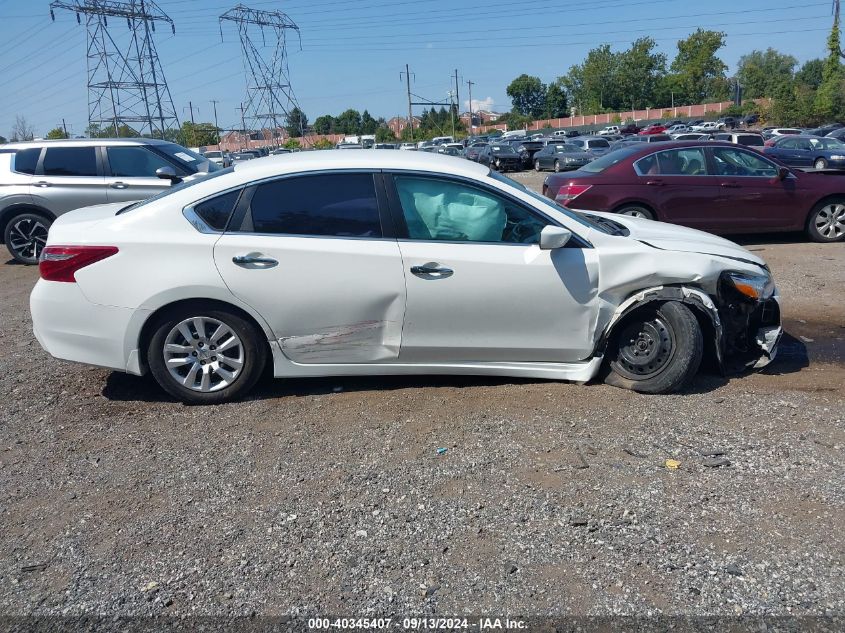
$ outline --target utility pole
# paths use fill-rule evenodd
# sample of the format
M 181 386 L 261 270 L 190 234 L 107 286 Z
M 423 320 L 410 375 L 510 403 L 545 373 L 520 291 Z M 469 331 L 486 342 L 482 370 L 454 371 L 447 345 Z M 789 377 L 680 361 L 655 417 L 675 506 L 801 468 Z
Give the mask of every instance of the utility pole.
M 214 120 L 216 137 L 218 147 L 220 144 L 220 129 L 218 123 L 218 118 L 217 114 L 216 105 L 219 101 L 215 100 L 210 100 L 213 105 Z
M 410 86 L 410 75 L 409 66 L 410 65 L 406 64 L 405 76 L 406 82 L 407 95 L 408 103 L 408 124 L 410 127 L 410 139 L 413 143 L 414 137 L 413 119 L 412 108 L 412 104 Z M 401 78 L 401 73 L 400 74 L 400 80 Z
M 192 103 L 193 102 L 189 101 L 189 107 L 191 122 L 193 124 L 195 124 L 193 110 Z
M 467 82 L 469 93 L 469 135 L 472 135 L 473 126 L 472 105 L 472 101 L 471 90 L 474 83 L 469 79 Z
M 453 141 L 456 135 L 455 120 L 455 111 L 453 99 L 455 93 L 450 90 L 449 92 L 450 102 L 450 111 L 451 119 L 452 135 Z
M 246 141 L 246 148 L 249 149 L 249 138 L 247 134 L 245 123 L 245 112 L 246 108 L 244 106 L 242 101 L 239 108 L 235 108 L 240 111 L 241 115 L 242 128 L 241 128 L 243 136 L 247 136 Z
M 66 124 L 64 118 L 62 118 L 62 126 L 64 130 L 65 137 L 68 138 L 69 138 L 69 136 Z
M 459 84 L 458 71 L 456 68 L 455 73 L 455 98 L 458 117 L 460 113 L 460 103 Z

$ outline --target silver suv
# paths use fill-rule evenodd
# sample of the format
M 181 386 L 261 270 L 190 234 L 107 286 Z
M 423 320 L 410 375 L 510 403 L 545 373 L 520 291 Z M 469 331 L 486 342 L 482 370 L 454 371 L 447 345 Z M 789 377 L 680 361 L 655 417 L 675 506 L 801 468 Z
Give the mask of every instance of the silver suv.
M 202 156 L 174 143 L 151 139 L 78 139 L 70 140 L 22 142 L 0 146 L 0 233 L 8 250 L 17 261 L 27 264 L 36 264 L 51 224 L 59 215 L 78 208 L 98 204 L 137 201 L 158 193 L 178 182 L 221 169 L 217 165 Z

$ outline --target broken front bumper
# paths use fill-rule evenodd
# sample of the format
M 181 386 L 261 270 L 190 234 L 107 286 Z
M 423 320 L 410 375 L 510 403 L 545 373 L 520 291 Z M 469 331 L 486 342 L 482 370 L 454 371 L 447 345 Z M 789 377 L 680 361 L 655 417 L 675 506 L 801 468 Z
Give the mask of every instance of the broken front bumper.
M 722 325 L 722 345 L 723 369 L 730 373 L 751 369 L 763 368 L 775 359 L 779 343 L 783 333 L 779 298 L 776 293 L 766 299 L 756 301 L 742 300 L 728 293 L 720 293 L 717 304 Z

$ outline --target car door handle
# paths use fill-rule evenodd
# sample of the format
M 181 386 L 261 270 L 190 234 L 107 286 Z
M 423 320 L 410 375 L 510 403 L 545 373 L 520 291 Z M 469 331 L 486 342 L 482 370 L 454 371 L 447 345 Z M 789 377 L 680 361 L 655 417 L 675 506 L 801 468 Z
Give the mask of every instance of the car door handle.
M 258 265 L 264 268 L 271 268 L 277 266 L 279 262 L 275 259 L 269 257 L 265 257 L 254 255 L 241 255 L 232 257 L 233 263 L 240 266 Z
M 719 184 L 722 186 L 720 187 L 729 188 L 739 188 L 739 184 L 730 182 L 723 182 Z
M 40 181 L 35 183 L 35 186 L 38 187 L 45 188 L 51 186 L 51 183 L 44 181 Z
M 125 189 L 129 187 L 127 183 L 120 181 L 109 184 L 111 188 L 120 189 Z
M 659 180 L 651 180 L 646 182 L 647 185 L 654 186 L 661 186 L 664 184 L 663 181 Z
M 420 276 L 435 276 L 439 278 L 443 278 L 448 277 L 454 274 L 454 270 L 432 263 L 428 263 L 420 266 L 412 266 L 410 270 L 413 275 Z

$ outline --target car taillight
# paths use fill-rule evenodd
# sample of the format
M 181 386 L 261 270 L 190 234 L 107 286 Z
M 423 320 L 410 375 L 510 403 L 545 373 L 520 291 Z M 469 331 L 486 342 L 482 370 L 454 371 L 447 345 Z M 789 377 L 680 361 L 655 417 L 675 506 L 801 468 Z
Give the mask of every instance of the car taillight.
M 555 201 L 566 206 L 567 203 L 573 200 L 591 188 L 593 185 L 576 184 L 570 183 L 562 186 L 559 190 L 555 199 Z
M 48 281 L 66 282 L 75 283 L 75 273 L 82 268 L 109 257 L 117 253 L 119 249 L 113 246 L 48 246 L 43 250 L 39 259 L 39 270 L 41 278 Z

